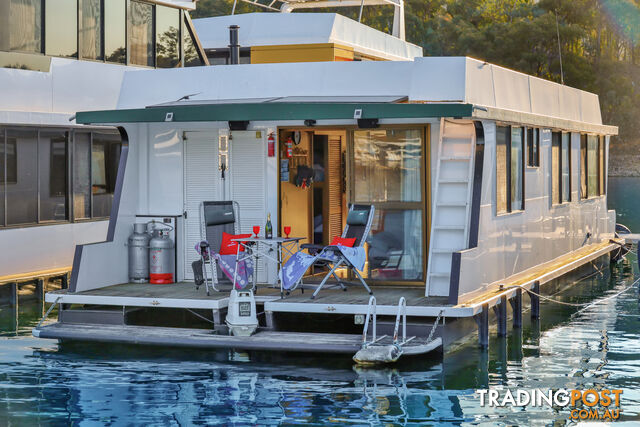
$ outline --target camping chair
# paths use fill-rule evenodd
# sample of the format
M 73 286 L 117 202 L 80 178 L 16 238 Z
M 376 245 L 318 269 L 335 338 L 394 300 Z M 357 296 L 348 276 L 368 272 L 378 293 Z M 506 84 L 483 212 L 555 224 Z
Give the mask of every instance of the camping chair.
M 300 248 L 308 250 L 310 254 L 316 254 L 324 251 L 327 256 L 321 254 L 314 264 L 316 266 L 329 267 L 329 271 L 325 276 L 314 292 L 311 298 L 313 300 L 332 275 L 336 281 L 336 285 L 341 287 L 345 292 L 347 289 L 344 284 L 336 274 L 337 269 L 344 266 L 353 272 L 369 294 L 373 293 L 366 283 L 359 272 L 345 256 L 338 250 L 336 246 L 326 246 L 310 244 L 303 244 Z M 349 208 L 346 224 L 341 237 L 346 238 L 356 238 L 353 247 L 363 247 L 368 237 L 373 219 L 375 210 L 374 205 L 360 205 L 352 204 Z
M 195 281 L 197 290 L 204 282 L 208 296 L 210 294 L 209 285 L 216 291 L 220 291 L 218 285 L 222 282 L 227 282 L 233 286 L 230 280 L 226 277 L 217 264 L 216 259 L 212 254 L 220 247 L 222 240 L 223 232 L 231 234 L 238 234 L 240 226 L 239 207 L 238 203 L 233 201 L 203 201 L 200 207 L 200 233 L 201 237 L 200 252 L 201 258 L 192 263 Z

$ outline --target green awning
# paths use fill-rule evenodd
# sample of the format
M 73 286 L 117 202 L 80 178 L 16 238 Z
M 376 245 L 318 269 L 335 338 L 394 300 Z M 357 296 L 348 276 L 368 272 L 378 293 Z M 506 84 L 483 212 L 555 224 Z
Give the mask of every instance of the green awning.
M 111 110 L 78 112 L 75 121 L 80 124 L 108 124 L 166 122 L 167 113 L 173 113 L 172 122 L 248 121 L 269 121 L 292 120 L 335 120 L 354 119 L 354 110 L 361 110 L 363 119 L 439 118 L 444 117 L 468 118 L 472 116 L 473 105 L 457 103 L 403 104 L 367 103 L 227 103 L 229 104 L 180 105 L 134 109 Z

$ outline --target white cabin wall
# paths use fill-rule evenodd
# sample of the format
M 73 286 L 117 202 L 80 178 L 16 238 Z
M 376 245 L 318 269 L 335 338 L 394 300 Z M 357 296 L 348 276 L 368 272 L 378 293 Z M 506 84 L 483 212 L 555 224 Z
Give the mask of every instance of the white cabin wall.
M 81 255 L 77 269 L 74 273 L 77 277 L 73 291 L 77 292 L 105 287 L 110 285 L 128 282 L 128 253 L 126 244 L 138 212 L 138 202 L 140 191 L 138 169 L 140 154 L 140 144 L 136 141 L 144 141 L 147 134 L 147 125 L 131 124 L 124 126 L 129 140 L 128 151 L 117 217 L 109 220 L 115 222 L 113 241 L 88 244 L 81 247 Z M 79 261 L 74 259 L 74 266 Z M 77 248 L 76 256 L 80 253 Z
M 476 291 L 534 266 L 551 260 L 588 244 L 596 243 L 612 236 L 611 220 L 606 205 L 606 197 L 602 196 L 586 200 L 579 200 L 580 178 L 579 160 L 580 156 L 580 134 L 574 133 L 571 138 L 571 186 L 572 202 L 559 205 L 551 205 L 551 131 L 547 129 L 541 130 L 540 153 L 540 167 L 535 168 L 525 167 L 525 211 L 496 215 L 496 167 L 495 122 L 484 121 L 485 143 L 478 247 L 462 252 L 459 295 Z M 591 239 L 586 239 L 586 232 L 592 233 Z

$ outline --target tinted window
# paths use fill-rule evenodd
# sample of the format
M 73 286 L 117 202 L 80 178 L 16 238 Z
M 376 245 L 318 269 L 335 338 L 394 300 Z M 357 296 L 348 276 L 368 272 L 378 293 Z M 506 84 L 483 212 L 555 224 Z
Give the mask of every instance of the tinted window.
M 37 222 L 38 184 L 37 178 L 38 170 L 36 159 L 37 155 L 38 136 L 36 130 L 7 130 L 7 171 L 17 179 L 12 182 L 7 178 L 6 189 L 7 217 L 7 224 L 11 225 Z
M 110 62 L 126 63 L 126 24 L 125 1 L 121 0 L 105 0 L 104 5 L 105 59 Z
M 73 165 L 73 194 L 74 198 L 73 203 L 74 219 L 81 219 L 90 218 L 91 214 L 91 177 L 90 173 L 91 157 L 91 137 L 90 133 L 80 132 L 76 132 L 74 138 Z
M 184 22 L 183 20 L 183 35 L 184 66 L 186 67 L 199 66 L 203 65 L 197 50 L 196 48 L 196 44 L 194 41 L 186 23 L 186 17 Z
M 580 135 L 580 198 L 584 199 L 588 198 L 587 185 L 587 135 Z
M 353 200 L 367 204 L 375 204 L 376 210 L 370 233 L 368 257 L 368 274 L 370 279 L 387 280 L 419 280 L 423 278 L 424 246 L 422 223 L 424 205 L 423 198 L 424 159 L 423 154 L 423 129 L 380 129 L 368 131 L 362 130 L 353 132 Z M 326 175 L 325 185 L 329 183 L 330 176 Z
M 561 203 L 561 194 L 560 189 L 561 181 L 560 177 L 561 147 L 561 133 L 557 132 L 552 132 L 552 172 L 551 176 L 552 186 L 552 203 L 556 204 Z
M 81 58 L 94 59 L 102 59 L 101 14 L 101 0 L 80 0 L 79 19 L 79 28 L 80 54 Z
M 5 178 L 5 174 L 6 170 L 5 165 L 6 161 L 5 154 L 6 149 L 5 130 L 0 128 L 0 226 L 4 225 L 5 216 L 4 207 L 4 200 Z
M 527 145 L 528 149 L 527 164 L 530 167 L 537 167 L 540 165 L 539 154 L 539 129 L 535 128 L 527 128 Z
M 519 210 L 523 209 L 524 175 L 524 141 L 523 128 L 519 127 L 512 127 L 511 130 L 511 179 L 510 183 L 511 187 L 511 210 Z
M 153 19 L 153 5 L 133 1 L 130 3 L 129 26 L 129 37 L 130 63 L 137 65 L 154 66 L 154 42 Z
M 41 131 L 39 140 L 38 149 L 39 191 L 40 197 L 40 220 L 45 221 L 64 220 L 68 219 L 67 211 L 67 134 L 63 131 Z
M 496 205 L 498 214 L 508 212 L 509 210 L 507 194 L 508 172 L 509 170 L 507 149 L 510 138 L 509 131 L 509 127 L 496 126 L 496 165 L 497 169 L 496 178 Z
M 45 52 L 47 55 L 67 57 L 77 57 L 77 0 L 47 0 L 45 7 Z
M 567 202 L 571 201 L 571 171 L 570 138 L 572 136 L 568 133 L 562 133 L 562 145 L 561 174 L 562 202 Z
M 179 53 L 179 49 L 180 33 L 179 29 L 180 25 L 180 11 L 176 9 L 160 6 L 156 6 L 156 45 L 157 67 L 164 68 L 172 68 L 178 66 L 180 62 Z
M 599 194 L 601 195 L 606 194 L 605 173 L 605 137 L 600 135 L 599 140 L 599 150 L 598 154 L 599 166 Z
M 92 185 L 92 217 L 108 217 L 110 214 L 115 186 L 121 147 L 120 138 L 119 134 L 115 133 L 96 133 L 93 134 L 91 167 Z
M 42 53 L 41 19 L 41 0 L 2 0 L 0 3 L 0 50 L 9 51 L 16 51 Z
M 587 171 L 588 195 L 590 198 L 599 194 L 598 161 L 598 137 L 594 135 L 588 135 L 587 140 Z

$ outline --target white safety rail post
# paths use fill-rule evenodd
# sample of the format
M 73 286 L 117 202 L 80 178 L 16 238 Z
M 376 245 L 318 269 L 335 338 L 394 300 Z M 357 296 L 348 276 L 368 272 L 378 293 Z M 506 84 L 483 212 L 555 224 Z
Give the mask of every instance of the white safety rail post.
M 402 340 L 401 344 L 403 344 L 407 341 L 406 338 L 406 300 L 404 296 L 399 299 L 398 308 L 395 324 L 393 338 L 393 343 L 396 344 L 398 343 L 398 333 L 400 320 L 402 315 Z
M 376 327 L 376 300 L 375 296 L 371 296 L 369 300 L 368 305 L 367 312 L 364 324 L 362 342 L 364 347 L 367 342 L 367 338 L 368 328 L 370 321 L 372 315 L 373 317 L 373 328 L 372 343 L 376 341 L 376 332 L 377 334 Z

